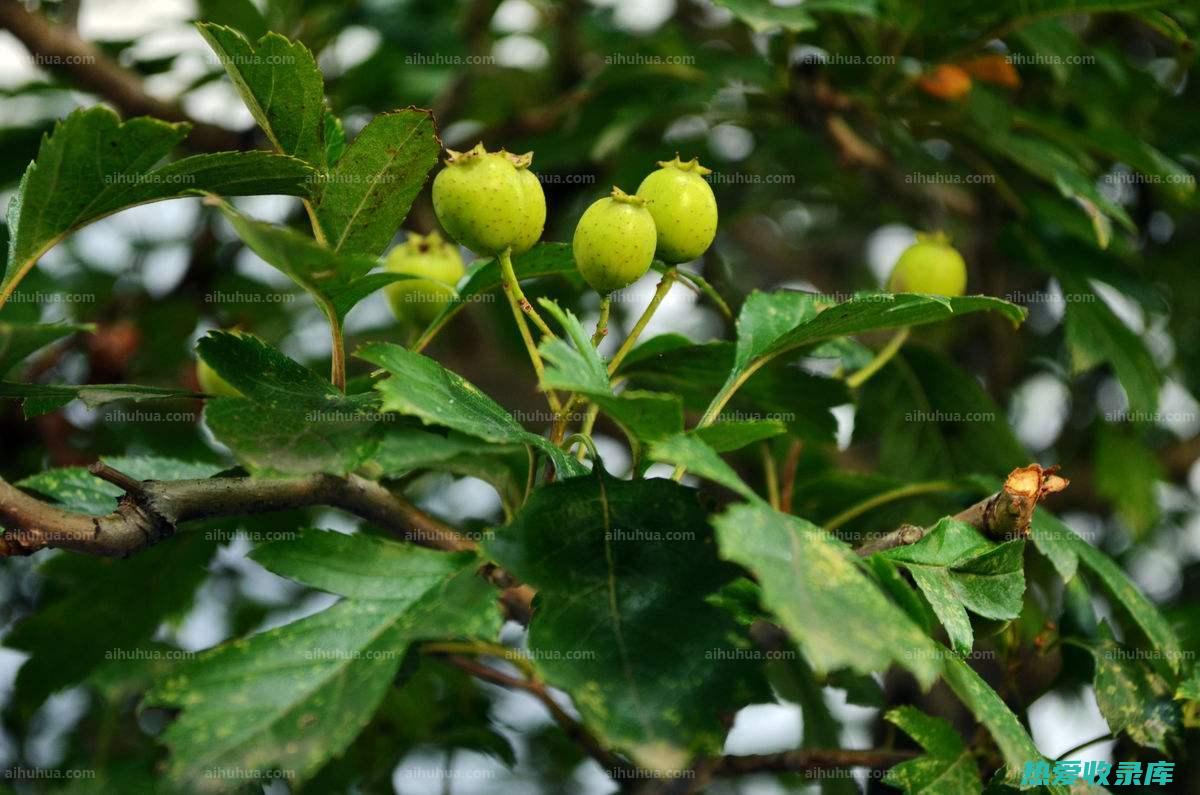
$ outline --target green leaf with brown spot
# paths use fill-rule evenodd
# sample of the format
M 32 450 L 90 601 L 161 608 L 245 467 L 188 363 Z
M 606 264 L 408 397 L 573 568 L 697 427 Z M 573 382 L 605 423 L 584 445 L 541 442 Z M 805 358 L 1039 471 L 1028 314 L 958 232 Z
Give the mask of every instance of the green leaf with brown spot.
M 1091 646 L 1096 668 L 1094 686 L 1097 704 L 1114 735 L 1123 732 L 1140 745 L 1169 753 L 1170 747 L 1181 735 L 1182 721 L 1180 705 L 1173 700 L 1174 694 L 1172 686 L 1151 663 L 1143 652 L 1125 647 L 1115 641 L 1108 623 L 1102 622 L 1099 628 L 1099 639 Z
M 494 639 L 501 623 L 492 586 L 474 573 L 474 565 L 461 569 L 461 556 L 446 555 L 441 578 L 429 578 L 429 561 L 423 557 L 414 563 L 428 587 L 405 589 L 402 600 L 345 600 L 318 614 L 254 636 L 222 644 L 181 665 L 147 694 L 145 704 L 179 708 L 180 714 L 161 736 L 172 752 L 168 774 L 173 784 L 211 792 L 230 788 L 230 782 L 212 773 L 225 768 L 254 772 L 281 771 L 296 785 L 311 777 L 331 758 L 341 754 L 371 719 L 393 681 L 410 644 L 420 640 L 461 638 Z M 398 552 L 393 576 L 406 577 L 406 563 Z
M 932 685 L 941 669 L 941 654 L 936 644 L 865 575 L 852 549 L 829 533 L 799 518 L 775 511 L 764 503 L 735 505 L 714 520 L 723 556 L 744 566 L 756 576 L 762 588 L 764 604 L 796 641 L 814 669 L 822 673 L 845 667 L 863 673 L 883 671 L 896 663 L 910 671 L 925 688 Z

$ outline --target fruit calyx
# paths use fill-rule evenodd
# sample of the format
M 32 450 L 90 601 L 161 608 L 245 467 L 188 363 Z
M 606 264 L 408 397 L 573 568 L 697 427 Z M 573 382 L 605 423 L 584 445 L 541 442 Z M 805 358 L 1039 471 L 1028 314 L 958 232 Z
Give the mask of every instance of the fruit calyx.
M 510 161 L 518 170 L 527 169 L 532 165 L 533 157 L 534 152 L 530 151 L 520 155 L 511 153 L 504 149 L 500 149 L 500 154 Z
M 628 194 L 615 185 L 610 195 L 612 200 L 623 204 L 628 204 L 637 207 L 641 207 L 645 205 L 647 200 L 634 194 Z
M 686 172 L 694 172 L 701 176 L 705 176 L 712 173 L 712 170 L 699 164 L 698 158 L 693 158 L 688 161 L 682 161 L 677 152 L 675 158 L 668 161 L 658 161 L 658 165 L 664 168 L 669 167 L 673 167 Z
M 483 144 L 479 142 L 472 149 L 465 151 L 459 151 L 447 149 L 447 156 L 443 163 L 447 166 L 461 165 L 473 159 L 480 158 L 489 154 Z
M 951 245 L 951 237 L 944 231 L 939 229 L 931 232 L 916 232 L 916 238 L 917 242 L 923 242 L 934 243 L 944 245 Z

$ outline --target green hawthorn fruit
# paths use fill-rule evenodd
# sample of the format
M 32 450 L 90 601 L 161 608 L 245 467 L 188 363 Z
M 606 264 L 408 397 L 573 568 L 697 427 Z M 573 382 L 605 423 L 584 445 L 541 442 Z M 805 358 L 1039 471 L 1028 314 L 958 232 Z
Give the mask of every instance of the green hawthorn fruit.
M 889 291 L 897 293 L 901 292 L 948 296 L 959 296 L 965 293 L 967 278 L 966 264 L 958 251 L 950 245 L 947 236 L 940 232 L 930 235 L 918 234 L 918 240 L 903 252 L 895 264 L 888 283 Z
M 614 186 L 611 196 L 595 201 L 583 214 L 575 230 L 572 245 L 574 257 L 578 268 L 586 281 L 599 293 L 606 294 L 626 286 L 645 274 L 653 261 L 658 236 L 653 218 L 640 197 L 628 195 Z
M 718 220 L 718 208 L 713 191 L 703 177 L 712 172 L 694 160 L 682 162 L 677 155 L 673 161 L 659 161 L 660 168 L 647 176 L 638 188 L 637 195 L 646 201 L 647 208 L 653 217 L 658 231 L 657 256 L 666 262 L 675 263 L 691 261 L 702 255 L 714 241 Z
M 443 170 L 435 178 L 432 190 L 433 205 L 439 221 L 450 237 L 477 254 L 493 255 L 509 248 L 515 255 L 531 248 L 541 236 L 546 217 L 545 197 L 536 175 L 529 170 L 533 154 L 513 155 L 504 151 L 488 153 L 481 143 L 468 152 L 450 151 Z
M 385 262 L 386 269 L 391 272 L 420 277 L 390 284 L 384 289 L 395 316 L 403 322 L 425 325 L 432 321 L 455 295 L 454 287 L 466 271 L 457 246 L 444 240 L 435 230 L 426 236 L 411 233 L 406 242 L 392 249 Z

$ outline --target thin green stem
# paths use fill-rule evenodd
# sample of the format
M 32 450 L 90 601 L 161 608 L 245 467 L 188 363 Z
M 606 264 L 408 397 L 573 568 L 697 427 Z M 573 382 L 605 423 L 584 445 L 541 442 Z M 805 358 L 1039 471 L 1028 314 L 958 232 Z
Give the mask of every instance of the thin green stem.
M 673 268 L 665 272 L 659 283 L 655 293 L 650 302 L 610 362 L 608 368 L 609 375 L 615 373 L 622 361 L 633 348 L 642 333 L 650 321 L 678 276 L 677 270 Z
M 921 495 L 950 491 L 961 487 L 957 484 L 947 481 L 931 481 L 919 483 L 909 484 L 886 491 L 875 495 L 854 505 L 833 517 L 824 523 L 824 529 L 828 531 L 836 530 L 844 524 L 873 509 L 895 501 Z
M 909 327 L 903 327 L 897 331 L 884 347 L 880 350 L 870 362 L 861 369 L 846 378 L 846 383 L 851 389 L 858 388 L 872 376 L 886 365 L 899 351 L 911 333 Z
M 446 324 L 455 313 L 453 312 L 448 312 L 436 318 L 428 327 L 427 326 L 410 348 L 414 352 L 420 352 L 427 346 Z
M 608 333 L 608 325 L 611 308 L 611 295 L 606 295 L 601 299 L 600 309 L 600 313 L 597 323 L 596 328 L 591 340 L 593 347 L 598 347 Z
M 764 356 L 754 361 L 741 372 L 732 380 L 727 382 L 713 399 L 695 427 L 697 429 L 709 426 L 717 419 L 727 403 L 741 386 L 762 367 L 772 360 L 773 356 Z M 678 464 L 672 475 L 672 479 L 680 481 L 687 468 Z
M 531 319 L 545 337 L 553 339 L 557 336 L 541 317 L 525 296 L 521 288 L 512 263 L 510 249 L 505 249 L 496 256 L 501 267 L 503 279 L 511 294 L 515 299 L 520 310 Z
M 590 438 L 599 412 L 599 406 L 593 403 L 589 406 L 580 430 L 579 435 Z M 582 462 L 586 451 L 585 447 L 581 446 L 577 453 L 577 460 Z
M 523 293 L 519 299 L 516 293 L 520 292 L 507 250 L 500 257 L 504 281 L 502 286 L 511 308 L 518 329 L 540 384 L 544 377 L 544 364 L 534 341 L 523 311 L 519 302 L 524 299 Z M 557 412 L 561 410 L 561 406 L 556 395 L 551 391 L 546 391 L 547 399 L 552 409 Z
M 446 641 L 444 642 L 429 642 L 421 645 L 421 652 L 429 654 L 451 654 L 475 656 L 489 656 L 509 662 L 522 671 L 529 679 L 537 679 L 536 668 L 520 650 L 497 643 L 482 641 Z
M 779 481 L 776 463 L 771 451 L 770 444 L 764 441 L 761 445 L 761 450 L 768 501 L 772 508 L 779 510 L 780 506 L 780 494 Z

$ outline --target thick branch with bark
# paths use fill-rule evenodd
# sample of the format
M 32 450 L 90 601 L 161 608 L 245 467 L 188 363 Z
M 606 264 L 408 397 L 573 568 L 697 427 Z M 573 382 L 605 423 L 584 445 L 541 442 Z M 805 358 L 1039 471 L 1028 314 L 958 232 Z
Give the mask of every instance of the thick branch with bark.
M 1064 490 L 1071 482 L 1057 473 L 1057 467 L 1043 468 L 1038 463 L 1013 470 L 1008 476 L 1002 489 L 957 514 L 953 518 L 971 525 L 988 537 L 1003 540 L 1027 537 L 1035 508 L 1050 494 Z M 923 538 L 929 529 L 907 524 L 859 546 L 856 551 L 861 556 L 915 543 Z
M 126 117 L 147 115 L 173 122 L 187 122 L 193 126 L 186 144 L 201 151 L 234 150 L 244 148 L 247 142 L 238 134 L 220 127 L 190 119 L 178 104 L 157 98 L 148 93 L 140 77 L 119 65 L 91 43 L 84 40 L 69 28 L 51 23 L 41 15 L 28 11 L 19 0 L 0 0 L 0 27 L 9 31 L 35 56 L 68 75 L 80 88 L 98 95 L 112 104 Z
M 91 467 L 94 474 L 121 487 L 125 492 L 113 514 L 97 517 L 68 511 L 28 495 L 0 478 L 0 525 L 8 529 L 0 538 L 0 557 L 31 554 L 43 548 L 59 548 L 96 556 L 125 557 L 174 534 L 180 524 L 192 520 L 243 515 L 323 505 L 347 511 L 410 542 L 431 548 L 454 551 L 473 549 L 476 544 L 380 484 L 355 475 L 341 477 L 319 474 L 282 479 L 234 478 L 170 481 L 137 481 L 100 463 Z

